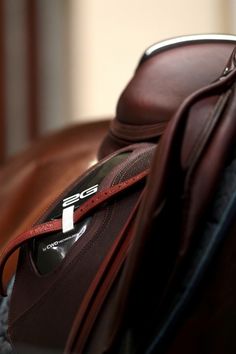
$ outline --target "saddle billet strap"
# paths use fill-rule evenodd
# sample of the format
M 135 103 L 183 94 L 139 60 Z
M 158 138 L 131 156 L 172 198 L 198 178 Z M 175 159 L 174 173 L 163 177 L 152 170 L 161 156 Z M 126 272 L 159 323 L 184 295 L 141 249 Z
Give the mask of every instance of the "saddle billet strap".
M 32 239 L 51 232 L 58 231 L 62 229 L 62 219 L 57 219 L 41 224 L 35 226 L 30 230 L 21 234 L 15 238 L 9 241 L 5 248 L 0 256 L 0 292 L 2 296 L 6 296 L 6 292 L 3 285 L 3 277 L 4 269 L 9 258 L 13 253 L 15 251 L 26 242 Z M 97 193 L 94 197 L 92 197 L 79 208 L 75 211 L 74 216 L 74 223 L 78 222 L 79 220 L 90 212 L 95 208 L 100 205 L 104 202 L 109 200 L 116 196 L 145 178 L 149 172 L 149 168 L 139 174 L 127 180 L 102 191 Z
M 116 279 L 125 260 L 132 240 L 134 235 L 133 230 L 134 223 L 137 215 L 137 211 L 146 189 L 144 189 L 130 214 L 129 218 L 107 254 L 93 280 L 84 298 L 74 321 L 67 343 L 64 353 L 82 353 L 97 317 L 106 298 L 113 284 Z
M 169 124 L 156 151 L 147 185 L 147 192 L 142 201 L 139 211 L 139 215 L 142 215 L 142 219 L 136 224 L 135 233 L 135 241 L 125 265 L 125 270 L 123 280 L 123 284 L 127 285 L 120 288 L 119 300 L 117 304 L 117 310 L 118 316 L 114 319 L 113 328 L 119 328 L 121 324 L 124 312 L 127 307 L 132 287 L 133 287 L 139 273 L 139 268 L 142 261 L 145 250 L 145 246 L 152 235 L 151 223 L 150 218 L 157 220 L 163 209 L 165 202 L 173 190 L 177 194 L 177 189 L 181 190 L 184 177 L 188 175 L 188 169 L 184 170 L 180 160 L 183 139 L 188 118 L 189 111 L 194 104 L 200 100 L 205 98 L 209 95 L 219 95 L 223 94 L 234 85 L 236 81 L 235 58 L 235 50 L 231 58 L 228 72 L 223 74 L 218 80 L 207 86 L 197 91 L 185 100 Z M 191 239 L 186 238 L 180 246 L 184 246 L 184 250 L 186 253 Z M 173 176 L 181 176 L 179 184 L 175 182 L 173 187 Z M 117 338 L 115 334 L 110 346 L 112 347 Z M 230 138 L 232 144 L 232 135 Z M 114 333 L 118 332 L 115 329 Z M 181 257 L 184 256 L 182 252 Z

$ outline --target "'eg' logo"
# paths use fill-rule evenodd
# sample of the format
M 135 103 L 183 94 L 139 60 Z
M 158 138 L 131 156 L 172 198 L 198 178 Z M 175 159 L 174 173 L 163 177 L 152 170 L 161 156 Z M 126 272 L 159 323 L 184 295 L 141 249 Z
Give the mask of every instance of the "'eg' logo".
M 80 200 L 80 199 L 84 199 L 93 194 L 95 194 L 98 190 L 98 184 L 95 185 L 85 190 L 80 193 L 77 193 L 71 196 L 64 199 L 63 202 L 63 208 L 70 206 L 72 204 L 74 204 Z

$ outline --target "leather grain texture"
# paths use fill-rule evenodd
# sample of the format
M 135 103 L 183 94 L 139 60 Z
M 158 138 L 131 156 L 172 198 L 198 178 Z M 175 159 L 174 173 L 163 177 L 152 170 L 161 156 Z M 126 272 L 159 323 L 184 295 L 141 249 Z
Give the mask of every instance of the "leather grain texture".
M 117 237 L 91 277 L 93 258 L 100 257 L 104 247 L 90 257 L 87 262 L 75 257 L 77 267 L 70 267 L 65 277 L 60 279 L 64 286 L 51 287 L 51 279 L 44 279 L 47 288 L 41 297 L 34 274 L 29 250 L 22 248 L 18 271 L 18 290 L 15 287 L 14 300 L 11 310 L 11 337 L 18 339 L 26 335 L 21 323 L 28 328 L 34 346 L 38 342 L 49 346 L 57 342 L 61 350 L 67 339 L 65 353 L 110 354 L 127 353 L 137 354 L 216 353 L 234 354 L 235 300 L 236 292 L 233 281 L 235 270 L 235 252 L 234 248 L 235 220 L 226 236 L 222 247 L 218 247 L 218 258 L 208 264 L 208 277 L 202 282 L 203 274 L 194 283 L 192 275 L 199 265 L 199 255 L 204 248 L 203 229 L 208 213 L 235 144 L 236 136 L 236 60 L 234 51 L 224 71 L 227 57 L 232 50 L 232 44 L 189 44 L 185 46 L 178 46 L 154 55 L 142 62 L 133 79 L 124 92 L 118 105 L 117 121 L 112 125 L 110 135 L 105 138 L 102 146 L 103 152 L 127 144 L 136 139 L 159 139 L 144 194 L 135 195 L 136 205 L 129 214 L 124 199 L 132 197 L 123 193 L 123 201 L 114 199 L 114 219 L 104 223 L 100 232 L 104 237 L 107 225 L 111 237 Z M 52 299 L 64 299 L 69 288 L 71 299 L 76 289 L 76 300 L 83 305 L 76 310 L 76 304 L 72 301 L 68 306 L 71 312 L 66 334 L 64 322 L 56 333 L 38 332 L 31 326 L 32 318 L 40 322 L 41 328 L 44 320 L 42 313 L 46 314 L 47 323 L 58 325 L 60 319 Z M 59 220 L 35 228 L 9 243 L 10 248 L 34 236 L 62 227 Z M 180 311 L 175 311 L 175 307 L 186 289 L 185 279 L 192 281 L 192 290 L 197 290 L 191 309 L 186 312 L 187 304 L 183 299 Z M 153 68 L 158 71 L 157 58 L 168 57 L 170 70 L 164 71 L 162 63 L 158 73 L 162 80 L 153 76 Z M 70 288 L 77 273 L 81 272 L 81 280 L 84 292 L 81 296 L 81 285 L 77 282 Z M 114 229 L 117 219 L 122 220 L 122 212 L 126 217 L 118 232 Z M 130 187 L 145 176 L 138 174 L 136 180 L 127 180 Z M 104 190 L 98 198 L 98 203 L 108 201 Z M 84 207 L 93 210 L 93 197 Z M 28 284 L 35 284 L 30 295 L 26 291 Z M 118 187 L 111 188 L 115 195 L 119 195 Z M 51 309 L 47 302 L 48 294 L 53 304 Z M 124 133 L 130 134 L 131 140 L 123 138 Z M 77 213 L 78 217 L 83 214 L 80 208 Z M 90 281 L 86 283 L 87 274 L 91 276 Z M 35 301 L 31 307 L 31 295 Z M 17 296 L 17 291 L 21 293 L 22 299 Z M 58 177 L 62 171 L 58 168 Z M 100 214 L 100 220 L 106 214 Z M 69 165 L 62 165 L 64 170 Z M 40 194 L 39 199 L 46 196 Z M 8 258 L 8 250 L 4 255 Z M 229 337 L 232 344 L 227 343 Z M 167 85 L 166 92 L 163 82 Z
M 92 164 L 96 162 L 98 146 L 106 133 L 108 128 L 109 122 L 104 120 L 99 122 L 84 124 L 78 124 L 40 139 L 24 152 L 12 158 L 3 165 L 0 170 L 0 185 L 1 183 L 0 196 L 1 201 L 0 208 L 0 227 L 1 231 L 0 250 L 3 248 L 6 242 L 30 228 L 37 220 L 42 213 L 57 196 Z M 6 281 L 8 281 L 16 262 L 15 257 L 12 260 L 12 267 L 8 267 L 8 271 L 6 274 Z
M 115 119 L 111 122 L 109 134 L 106 136 L 100 149 L 99 155 L 103 156 L 111 152 L 115 149 L 123 147 L 131 143 L 148 141 L 157 142 L 164 131 L 168 123 L 179 107 L 184 99 L 197 90 L 204 86 L 209 84 L 219 77 L 236 43 L 236 36 L 234 40 L 210 40 L 211 36 L 209 34 L 209 38 L 204 41 L 198 41 L 197 37 L 188 41 L 188 39 L 175 45 L 165 47 L 142 60 L 135 71 L 134 75 L 121 94 L 117 106 Z
M 227 332 L 232 333 L 231 325 L 235 323 L 235 302 L 231 296 L 235 293 L 233 285 L 230 297 L 227 297 L 234 267 L 234 262 L 230 268 L 235 250 L 231 249 L 232 242 L 232 233 L 235 229 L 235 221 L 230 232 L 224 234 L 224 246 L 218 263 L 213 262 L 208 265 L 208 277 L 201 283 L 202 287 L 199 297 L 195 297 L 192 311 L 180 319 L 186 305 L 184 299 L 180 313 L 176 314 L 174 310 L 176 305 L 188 284 L 182 284 L 191 263 L 193 268 L 199 266 L 196 260 L 201 250 L 198 245 L 202 240 L 204 222 L 221 179 L 222 173 L 227 164 L 235 144 L 236 134 L 235 107 L 236 97 L 236 64 L 234 51 L 228 66 L 228 75 L 223 75 L 217 80 L 189 96 L 182 104 L 172 119 L 162 137 L 158 146 L 148 181 L 146 193 L 141 204 L 134 229 L 135 235 L 133 245 L 126 263 L 112 325 L 113 335 L 107 353 L 117 352 L 117 344 L 123 341 L 131 353 L 170 353 L 161 345 L 171 346 L 170 354 L 180 352 L 197 353 L 199 349 L 197 341 L 198 335 L 202 337 L 201 350 L 206 346 L 206 353 L 224 352 L 223 347 L 227 348 L 227 353 L 234 353 L 235 343 L 227 344 Z M 217 306 L 213 306 L 210 314 L 204 296 L 213 298 L 214 293 L 214 300 L 225 314 L 218 316 Z M 211 326 L 214 316 L 217 320 L 217 331 L 222 334 L 215 339 L 212 333 Z M 221 284 L 224 276 L 227 277 L 226 304 L 221 302 L 224 291 Z M 147 347 L 152 336 L 158 338 L 156 345 Z M 170 332 L 175 328 L 175 343 L 172 347 Z M 122 320 L 126 330 L 119 336 Z M 175 327 L 176 323 L 182 320 L 181 327 Z M 197 287 L 199 283 L 193 283 L 192 288 Z M 202 327 L 205 323 L 207 335 Z M 226 275 L 228 266 L 230 274 Z M 187 340 L 186 352 L 184 344 Z M 129 343 L 133 343 L 130 348 Z
M 108 291 L 113 281 L 123 264 L 129 244 L 129 234 L 125 231 L 132 221 L 138 205 L 141 193 L 144 187 L 155 145 L 151 144 L 136 144 L 123 149 L 93 166 L 81 176 L 64 192 L 64 196 L 60 195 L 47 212 L 42 214 L 38 224 L 29 230 L 10 240 L 1 255 L 0 269 L 3 274 L 4 266 L 10 254 L 20 247 L 20 253 L 13 290 L 9 318 L 9 336 L 17 351 L 21 353 L 21 346 L 24 342 L 33 347 L 63 351 L 69 333 L 78 310 L 87 313 L 92 305 L 93 317 L 87 322 L 87 316 L 82 315 L 80 322 L 86 322 L 87 331 L 79 331 L 79 341 L 82 351 L 87 340 L 88 332 L 96 318 L 96 314 L 104 300 L 104 290 Z M 60 205 L 63 198 L 78 185 L 83 185 L 85 178 L 92 177 L 95 171 L 100 171 L 111 157 L 124 154 L 125 158 L 104 175 L 99 185 L 97 193 L 85 201 L 74 213 L 73 219 L 75 224 L 86 216 L 90 217 L 91 221 L 83 236 L 77 240 L 64 259 L 51 271 L 45 275 L 38 272 L 33 257 L 31 240 L 36 237 L 49 236 L 56 231 L 62 229 L 62 218 L 51 219 L 52 210 Z M 103 284 L 104 276 L 107 280 L 106 285 L 99 297 L 99 303 L 93 304 L 94 296 Z M 86 305 L 88 288 L 91 293 L 91 304 Z M 72 235 L 63 234 L 64 242 Z M 65 298 L 66 293 L 69 294 L 69 298 Z M 58 319 L 63 317 L 63 322 Z M 115 260 L 114 266 L 111 260 Z M 95 286 L 91 286 L 95 280 Z M 110 264 L 112 270 L 110 274 Z M 33 322 L 34 326 L 29 325 Z

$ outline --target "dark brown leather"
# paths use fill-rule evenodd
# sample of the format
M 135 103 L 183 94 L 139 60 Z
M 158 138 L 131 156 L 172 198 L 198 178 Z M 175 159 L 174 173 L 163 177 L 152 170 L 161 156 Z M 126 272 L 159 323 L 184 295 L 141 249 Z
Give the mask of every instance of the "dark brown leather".
M 194 92 L 180 106 L 165 130 L 157 149 L 146 192 L 137 216 L 136 223 L 127 233 L 129 241 L 122 253 L 122 263 L 129 254 L 124 268 L 118 268 L 117 272 L 113 262 L 104 277 L 99 278 L 100 285 L 89 298 L 89 307 L 85 295 L 83 311 L 78 316 L 79 326 L 75 320 L 67 345 L 67 352 L 90 353 L 124 353 L 130 344 L 133 334 L 135 341 L 133 346 L 140 345 L 133 352 L 143 354 L 151 333 L 153 322 L 157 327 L 161 325 L 164 314 L 170 303 L 179 280 L 185 273 L 186 266 L 193 251 L 197 236 L 201 237 L 198 232 L 217 187 L 221 173 L 236 138 L 236 123 L 235 119 L 236 103 L 236 85 L 235 52 L 222 77 L 211 84 Z M 225 247 L 218 264 L 214 263 L 211 277 L 204 285 L 203 295 L 196 300 L 196 305 L 176 334 L 174 342 L 168 341 L 169 354 L 184 353 L 197 353 L 199 349 L 204 350 L 203 346 L 198 346 L 198 335 L 205 336 L 207 345 L 206 353 L 217 354 L 226 348 L 227 333 L 232 334 L 231 324 L 236 322 L 231 318 L 234 314 L 235 290 L 230 293 L 231 302 L 227 304 L 227 314 L 222 316 L 217 313 L 217 306 L 213 306 L 213 315 L 217 320 L 216 329 L 222 336 L 207 336 L 204 331 L 209 333 L 212 323 L 204 296 L 212 296 L 213 292 L 219 292 L 216 298 L 216 304 L 222 304 L 222 295 L 220 287 L 224 284 L 224 274 L 222 267 L 231 267 L 235 254 Z M 227 291 L 231 291 L 230 285 L 233 280 L 234 269 L 230 268 L 232 273 L 227 277 Z M 128 346 L 119 348 L 120 339 Z M 231 242 L 233 236 L 233 229 L 229 241 Z M 231 354 L 232 345 L 227 352 Z M 220 278 L 217 277 L 216 271 L 220 273 Z M 220 309 L 224 313 L 224 304 Z M 185 348 L 183 342 L 188 343 Z M 110 268 L 114 275 L 109 273 Z M 86 350 L 81 349 L 86 345 Z
M 152 337 L 154 324 L 157 331 L 156 335 L 161 337 L 170 323 L 165 324 L 165 310 L 170 312 L 170 319 L 175 305 L 171 300 L 176 301 L 181 297 L 176 290 L 181 280 L 188 271 L 188 265 L 194 254 L 194 248 L 201 238 L 199 231 L 205 222 L 205 217 L 232 149 L 235 145 L 236 133 L 236 122 L 235 118 L 236 106 L 236 64 L 234 52 L 231 58 L 229 74 L 222 77 L 214 83 L 198 91 L 185 100 L 168 126 L 157 149 L 147 186 L 147 190 L 138 214 L 133 245 L 126 263 L 122 281 L 119 286 L 120 292 L 111 324 L 110 345 L 105 352 L 114 354 L 117 341 L 116 333 L 122 321 L 127 330 L 123 336 L 127 345 L 131 340 L 137 347 L 135 353 L 145 353 L 145 339 Z M 210 354 L 223 352 L 234 353 L 235 341 L 226 345 L 228 332 L 232 338 L 232 326 L 235 326 L 235 287 L 230 287 L 235 271 L 235 266 L 229 267 L 236 250 L 230 250 L 232 243 L 232 233 L 235 228 L 235 224 L 231 233 L 225 239 L 223 254 L 219 252 L 219 263 L 212 262 L 208 276 L 205 280 L 200 295 L 196 297 L 191 311 L 182 321 L 182 325 L 175 332 L 175 342 L 171 346 L 171 337 L 166 339 L 171 348 L 167 353 L 197 353 L 207 345 L 205 352 Z M 224 276 L 227 277 L 227 291 L 230 295 L 225 294 L 226 303 L 222 303 Z M 214 294 L 215 303 L 211 306 L 212 313 L 207 307 L 207 299 Z M 161 348 L 147 353 L 166 353 Z M 215 337 L 211 325 L 220 335 Z M 231 272 L 228 277 L 226 267 L 227 263 Z M 213 325 L 212 318 L 216 318 L 217 326 Z M 201 347 L 197 339 L 201 337 Z M 219 315 L 218 308 L 223 312 Z M 230 259 L 224 260 L 224 255 Z
M 24 152 L 12 158 L 0 168 L 0 200 L 2 201 L 0 205 L 0 228 L 1 230 L 0 251 L 6 242 L 31 227 L 51 202 L 69 185 L 93 163 L 96 161 L 98 147 L 108 128 L 109 120 L 92 123 L 78 124 L 70 127 L 41 139 L 33 144 Z M 6 281 L 12 273 L 15 266 L 15 259 L 11 267 L 7 267 L 10 274 L 6 275 Z
M 129 153 L 122 162 L 121 162 L 105 175 L 99 185 L 98 193 L 92 197 L 74 212 L 74 222 L 79 221 L 85 215 L 93 215 L 92 212 L 96 211 L 86 234 L 77 241 L 65 258 L 57 268 L 44 276 L 38 273 L 32 257 L 30 239 L 61 230 L 62 223 L 60 219 L 49 221 L 46 215 L 42 216 L 44 223 L 38 225 L 8 242 L 6 249 L 2 254 L 0 267 L 2 273 L 4 264 L 11 252 L 22 245 L 12 296 L 9 323 L 9 333 L 15 348 L 24 343 L 42 348 L 58 349 L 62 351 L 77 311 L 81 310 L 86 311 L 81 320 L 83 327 L 83 331 L 78 332 L 82 339 L 82 349 L 86 340 L 86 332 L 82 335 L 85 327 L 91 327 L 96 318 L 97 307 L 93 316 L 87 322 L 87 305 L 89 311 L 88 290 L 92 292 L 91 296 L 92 304 L 95 295 L 99 290 L 104 278 L 110 271 L 110 264 L 113 271 L 109 276 L 111 284 L 114 277 L 113 272 L 118 272 L 121 268 L 129 245 L 126 229 L 133 220 L 133 216 L 136 212 L 144 186 L 143 182 L 148 173 L 155 146 L 151 144 L 135 144 L 116 153 L 118 154 Z M 75 183 L 83 185 L 83 179 L 101 166 L 106 160 L 94 166 Z M 91 286 L 97 276 L 99 282 L 92 291 Z M 52 208 L 57 204 L 61 205 L 61 198 L 59 198 Z M 109 283 L 104 290 L 108 291 L 111 285 Z M 65 299 L 65 293 L 70 294 L 69 298 Z M 29 326 L 33 321 L 35 326 Z M 63 321 L 57 320 L 63 317 Z M 103 298 L 104 288 L 101 295 Z
M 200 353 L 213 354 L 222 354 L 220 353 L 234 354 L 236 350 L 235 333 L 235 318 L 236 306 L 235 299 L 236 295 L 235 276 L 235 238 L 236 226 L 234 221 L 233 226 L 227 236 L 226 240 L 221 245 L 220 250 L 214 258 L 208 271 L 202 281 L 201 286 L 195 294 L 196 300 L 190 305 L 184 320 L 182 320 L 171 338 L 166 354 L 175 354 L 181 351 L 184 354 L 196 354 Z
M 163 132 L 168 122 L 179 107 L 183 100 L 190 94 L 215 80 L 221 74 L 222 70 L 236 43 L 236 37 L 215 38 L 211 35 L 205 35 L 203 39 L 199 39 L 199 36 L 184 37 L 180 37 L 175 40 L 174 44 L 169 44 L 169 42 L 163 42 L 163 46 L 149 55 L 144 55 L 132 78 L 120 96 L 117 107 L 116 118 L 111 122 L 110 131 L 103 143 L 99 151 L 100 156 L 104 156 L 116 149 L 138 141 L 157 141 Z
M 134 228 L 132 232 L 132 242 L 123 272 L 117 278 L 104 301 L 103 305 L 94 328 L 91 332 L 85 351 L 81 351 L 80 333 L 84 330 L 83 326 L 79 327 L 73 326 L 71 334 L 73 345 L 67 347 L 69 353 L 136 353 L 141 354 L 145 353 L 146 340 L 153 334 L 151 324 L 163 320 L 163 313 L 168 307 L 171 296 L 173 297 L 177 281 L 184 275 L 188 268 L 184 267 L 194 247 L 199 228 L 203 223 L 205 213 L 210 204 L 217 187 L 222 170 L 225 165 L 236 138 L 236 123 L 235 119 L 236 103 L 236 91 L 235 82 L 236 78 L 235 57 L 235 52 L 230 62 L 232 71 L 209 85 L 197 91 L 185 100 L 169 124 L 158 146 L 148 182 L 146 192 L 139 209 Z M 92 320 L 92 306 L 86 314 L 88 322 Z M 213 354 L 216 346 L 214 342 L 208 349 L 209 353 Z M 121 323 L 128 329 L 120 335 Z M 172 353 L 181 352 L 177 344 Z M 99 293 L 94 299 L 94 303 L 99 300 Z M 218 323 L 220 329 L 226 324 Z M 204 317 L 209 320 L 206 312 Z M 199 327 L 201 332 L 201 325 L 197 322 Z M 188 326 L 184 331 L 188 332 Z M 126 344 L 121 345 L 122 341 Z

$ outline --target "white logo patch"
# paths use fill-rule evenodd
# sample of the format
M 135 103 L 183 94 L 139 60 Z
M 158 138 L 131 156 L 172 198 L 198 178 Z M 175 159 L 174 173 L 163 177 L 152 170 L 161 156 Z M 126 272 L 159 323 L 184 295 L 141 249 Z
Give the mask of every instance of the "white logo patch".
M 91 195 L 95 194 L 98 190 L 98 184 L 88 188 L 80 193 L 77 193 L 64 199 L 62 205 L 64 209 L 63 208 L 62 217 L 62 229 L 63 233 L 69 232 L 70 231 L 74 229 L 74 222 L 73 218 L 74 212 L 74 204 L 80 200 L 88 197 Z
M 95 185 L 85 190 L 80 193 L 77 193 L 64 199 L 63 202 L 63 208 L 67 207 L 72 204 L 74 204 L 81 199 L 87 198 L 89 196 L 96 193 L 98 190 L 98 184 Z

